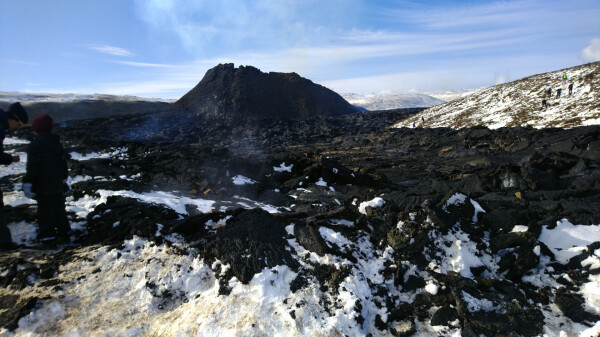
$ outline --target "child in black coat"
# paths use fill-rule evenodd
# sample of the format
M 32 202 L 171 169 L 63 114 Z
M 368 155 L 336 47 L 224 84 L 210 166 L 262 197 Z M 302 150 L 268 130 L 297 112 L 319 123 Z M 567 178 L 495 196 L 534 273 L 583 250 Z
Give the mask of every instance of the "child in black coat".
M 32 130 L 35 135 L 29 146 L 27 153 L 26 173 L 23 186 L 26 194 L 36 199 L 38 206 L 38 223 L 39 229 L 38 238 L 43 242 L 50 242 L 56 240 L 63 242 L 69 242 L 71 230 L 66 214 L 65 208 L 64 183 L 68 176 L 68 171 L 65 154 L 58 135 L 52 133 L 53 127 L 53 120 L 49 115 L 43 114 L 34 119 L 32 123 Z

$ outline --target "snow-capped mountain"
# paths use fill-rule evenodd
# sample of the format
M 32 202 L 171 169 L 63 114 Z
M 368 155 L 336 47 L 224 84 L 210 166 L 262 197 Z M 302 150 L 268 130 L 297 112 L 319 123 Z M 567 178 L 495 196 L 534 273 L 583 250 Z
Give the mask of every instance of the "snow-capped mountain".
M 18 101 L 25 105 L 33 103 L 58 103 L 95 100 L 114 101 L 120 101 L 131 102 L 135 101 L 162 102 L 171 103 L 175 101 L 174 99 L 149 98 L 125 95 L 126 96 L 120 96 L 104 94 L 79 94 L 67 93 L 63 94 L 47 93 L 6 92 L 0 92 L 0 101 L 14 102 Z
M 384 93 L 364 94 L 346 93 L 341 96 L 350 103 L 354 105 L 371 111 L 397 109 L 404 108 L 425 107 L 429 107 L 444 103 L 444 100 L 422 93 L 408 93 L 392 94 Z
M 567 128 L 576 126 L 600 124 L 600 62 L 595 62 L 556 71 L 535 75 L 511 82 L 494 86 L 484 89 L 460 99 L 432 107 L 397 123 L 395 127 L 448 127 L 457 128 L 481 125 L 491 128 L 529 126 L 536 128 L 557 127 Z M 573 90 L 571 95 L 568 88 L 573 82 Z M 567 74 L 567 82 L 562 81 L 563 74 Z M 560 97 L 556 96 L 558 89 L 562 91 Z M 546 92 L 551 88 L 551 96 Z M 542 106 L 545 99 L 547 106 Z
M 480 91 L 487 87 L 480 87 L 482 88 L 470 89 L 461 89 L 441 90 L 429 92 L 424 92 L 424 94 L 434 97 L 441 100 L 445 102 L 449 102 L 458 99 L 463 98 L 467 96 Z

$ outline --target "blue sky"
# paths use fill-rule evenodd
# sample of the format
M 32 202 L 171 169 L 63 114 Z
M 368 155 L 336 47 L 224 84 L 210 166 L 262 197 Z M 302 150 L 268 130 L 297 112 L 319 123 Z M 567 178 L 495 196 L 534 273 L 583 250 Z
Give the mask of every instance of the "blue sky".
M 70 0 L 0 0 L 0 91 L 67 93 L 100 93 L 149 97 L 178 98 L 196 85 L 208 69 L 220 63 L 232 62 L 238 65 L 252 65 L 264 71 L 293 72 L 341 93 L 399 92 L 473 88 L 509 81 L 537 73 L 561 69 L 600 59 L 600 2 L 596 0 L 578 1 L 450 1 L 272 0 L 112 0 L 92 1 Z

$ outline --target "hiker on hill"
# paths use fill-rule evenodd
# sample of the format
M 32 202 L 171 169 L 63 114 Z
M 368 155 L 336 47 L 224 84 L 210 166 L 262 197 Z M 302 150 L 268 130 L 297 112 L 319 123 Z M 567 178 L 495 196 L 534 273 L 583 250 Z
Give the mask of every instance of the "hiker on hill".
M 65 209 L 65 182 L 68 177 L 68 170 L 66 160 L 66 156 L 60 141 L 60 137 L 52 132 L 54 126 L 53 119 L 47 114 L 42 114 L 33 120 L 32 129 L 34 136 L 27 151 L 28 155 L 23 187 L 26 195 L 37 200 L 38 208 L 37 212 L 39 229 L 38 236 L 39 241 L 43 243 L 51 243 L 55 242 L 62 243 L 69 242 L 71 230 Z
M 3 142 L 7 131 L 13 131 L 23 126 L 29 120 L 26 112 L 19 102 L 17 102 L 10 105 L 8 111 L 4 111 L 0 108 L 0 164 L 5 165 L 18 162 L 20 162 L 20 157 L 4 153 L 3 148 Z M 12 241 L 11 233 L 7 226 L 4 211 L 4 207 L 2 195 L 2 191 L 0 189 L 0 250 L 9 250 L 15 248 L 16 246 Z
M 573 90 L 573 86 L 575 85 L 571 82 L 568 87 L 569 91 L 569 96 L 572 96 Z
M 552 89 L 550 86 L 547 90 L 547 93 L 548 97 L 551 97 L 552 93 Z
M 567 80 L 567 75 L 565 72 L 562 77 L 563 83 L 564 84 L 566 84 Z
M 559 88 L 557 90 L 557 94 L 556 98 L 560 98 L 562 90 L 563 89 Z
M 548 108 L 547 107 L 547 101 L 548 100 L 544 99 L 542 101 L 542 109 Z

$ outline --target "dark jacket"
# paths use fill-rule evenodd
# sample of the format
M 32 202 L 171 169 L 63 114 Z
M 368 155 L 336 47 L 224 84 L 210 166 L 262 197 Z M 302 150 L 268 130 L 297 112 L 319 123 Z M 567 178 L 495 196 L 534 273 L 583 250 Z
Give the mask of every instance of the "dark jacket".
M 63 187 L 63 182 L 68 176 L 68 170 L 66 160 L 66 155 L 62 146 L 58 135 L 51 133 L 42 133 L 34 137 L 29 146 L 27 153 L 28 153 L 26 169 L 26 174 L 23 181 L 32 184 L 32 192 L 39 194 L 61 194 L 64 192 Z
M 7 114 L 4 110 L 0 109 L 0 164 L 4 165 L 8 165 L 12 163 L 13 161 L 12 155 L 4 153 L 3 142 L 6 135 L 6 131 L 4 130 L 8 129 L 8 121 Z

